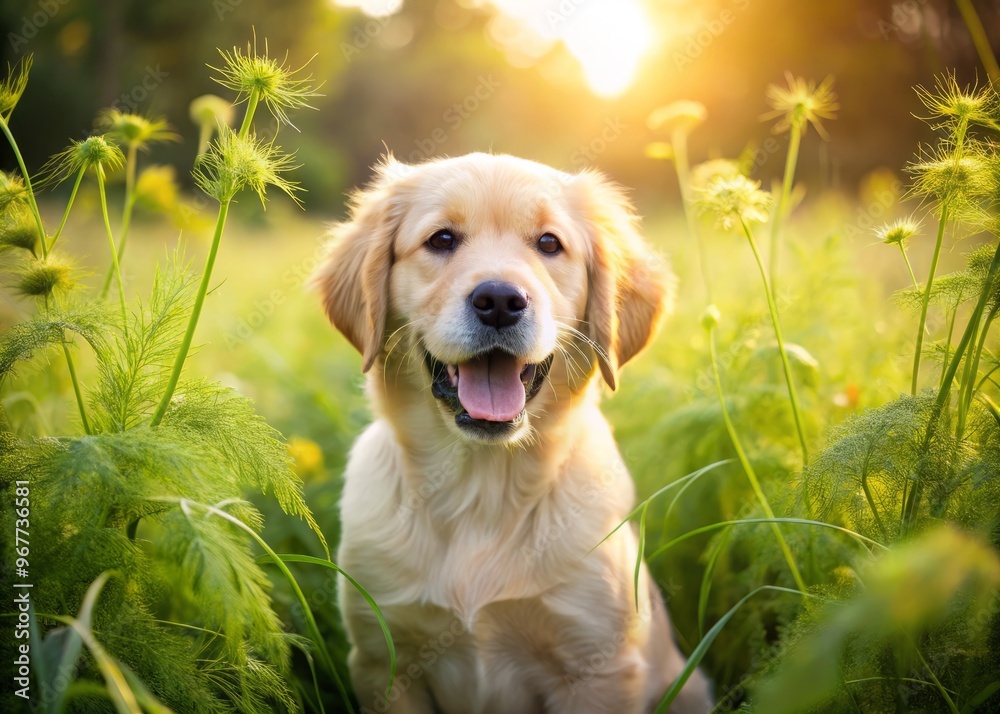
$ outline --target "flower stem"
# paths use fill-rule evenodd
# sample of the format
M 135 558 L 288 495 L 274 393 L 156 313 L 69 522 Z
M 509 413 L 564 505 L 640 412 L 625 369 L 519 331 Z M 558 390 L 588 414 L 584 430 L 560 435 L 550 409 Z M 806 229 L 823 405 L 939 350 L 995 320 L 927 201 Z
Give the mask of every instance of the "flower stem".
M 239 131 L 239 136 L 242 138 L 246 137 L 252 124 L 253 117 L 259 100 L 259 94 L 258 90 L 253 90 L 248 99 L 246 112 Z
M 0 128 L 7 139 L 14 153 L 23 177 L 32 214 L 36 223 L 44 259 L 48 256 L 48 245 L 45 230 L 35 198 L 31 183 L 30 176 L 23 159 L 22 155 L 5 119 L 0 115 Z
M 952 385 L 964 354 L 977 330 L 990 294 L 990 288 L 994 283 L 1000 270 L 1000 244 L 998 244 L 989 269 L 984 288 L 958 346 L 947 367 L 943 381 L 930 415 L 921 447 L 922 458 L 917 467 L 916 479 L 908 500 L 904 505 L 903 522 L 903 534 L 911 532 L 915 524 L 921 498 L 925 470 L 932 466 L 928 463 L 927 452 L 931 442 L 936 434 L 940 417 L 950 398 Z
M 112 259 L 113 270 L 117 280 L 123 323 L 123 329 L 127 329 L 127 311 L 124 287 L 117 257 L 117 252 L 108 214 L 103 168 L 99 163 L 95 167 L 96 171 L 103 219 L 109 243 Z
M 723 419 L 728 433 L 755 495 L 767 518 L 771 519 L 775 517 L 773 512 L 761 487 L 754 470 L 744 450 L 728 411 L 726 404 L 717 362 L 714 328 L 709 328 L 709 346 L 710 356 L 717 395 L 720 403 Z M 794 560 L 790 549 L 781 532 L 777 523 L 772 523 L 771 526 L 796 584 L 799 589 L 805 592 L 807 588 Z
M 782 184 L 782 188 L 778 204 L 775 208 L 774 218 L 771 230 L 769 254 L 769 272 L 773 286 L 777 284 L 778 265 L 780 250 L 781 232 L 790 200 L 801 140 L 801 121 L 792 121 L 790 132 L 790 138 Z
M 898 243 L 903 259 L 914 286 L 915 289 L 919 290 L 919 284 L 916 278 L 904 246 L 902 242 Z
M 978 334 L 974 353 L 970 355 L 971 359 L 967 358 L 967 367 L 960 390 L 959 416 L 957 428 L 957 435 L 960 439 L 964 432 L 969 412 L 976 389 L 976 382 L 978 378 L 981 359 L 992 324 L 997 315 L 997 311 L 994 307 L 986 317 Z M 986 286 L 985 290 L 991 290 L 990 286 Z
M 88 419 L 82 394 L 71 353 L 69 351 L 67 344 L 63 341 L 62 346 L 70 376 L 84 432 L 88 435 L 92 434 Z
M 1000 66 L 993 52 L 987 33 L 975 8 L 970 0 L 955 0 L 988 76 L 993 84 L 1000 84 Z
M 948 205 L 942 205 L 935 247 L 932 258 L 929 275 L 922 299 L 921 312 L 916 341 L 911 384 L 911 396 L 915 396 L 917 392 L 923 340 L 927 316 L 933 282 L 937 267 L 948 217 Z
M 906 637 L 923 666 L 928 673 L 935 687 L 945 701 L 951 714 L 960 714 L 960 710 L 950 696 L 947 689 L 943 687 L 939 679 L 920 651 L 919 648 L 910 635 L 906 633 Z
M 213 130 L 212 124 L 206 122 L 200 125 L 197 151 L 196 156 L 196 161 L 204 154 L 208 151 Z
M 806 442 L 800 409 L 790 365 L 784 343 L 779 318 L 771 284 L 769 282 L 765 267 L 752 232 L 745 220 L 741 219 L 741 223 L 745 234 L 749 242 L 760 271 L 781 359 L 793 413 L 794 420 L 802 454 L 803 466 L 808 465 L 808 448 Z
M 210 282 L 213 268 L 217 256 L 229 209 L 230 201 L 224 201 L 220 206 L 213 239 L 186 331 L 174 362 L 166 390 L 151 419 L 150 426 L 156 427 L 162 420 L 175 390 L 192 342 Z
M 53 248 L 61 235 L 67 221 L 86 170 L 86 166 L 82 166 L 79 171 L 76 178 L 60 223 L 57 230 L 52 239 L 51 248 Z
M 697 225 L 691 202 L 690 170 L 687 152 L 687 130 L 676 130 L 672 136 L 672 143 L 674 155 L 674 163 L 685 216 L 689 233 L 692 239 L 696 242 L 698 250 L 700 267 L 704 285 L 707 304 L 712 302 L 708 260 L 705 246 Z
M 124 203 L 118 243 L 117 262 L 121 263 L 125 249 L 135 200 L 134 191 L 136 176 L 137 152 L 137 146 L 134 142 L 129 144 L 126 168 L 126 177 Z M 116 266 L 112 263 L 107 271 L 100 295 L 100 299 L 104 299 L 107 295 Z
M 23 177 L 31 211 L 35 220 L 44 259 L 48 258 L 49 249 L 43 222 L 35 198 L 29 174 L 18 146 L 5 119 L 0 115 L 0 128 L 12 149 Z M 91 433 L 79 382 L 71 355 L 64 341 L 63 350 L 79 410 L 82 424 L 86 434 Z M 76 184 L 79 185 L 79 177 Z
M 959 305 L 957 302 L 955 306 L 951 311 L 948 323 L 948 332 L 945 344 L 945 351 L 942 364 L 946 365 L 949 360 L 950 352 Z M 942 368 L 939 383 L 939 390 L 943 385 L 945 374 L 944 368 Z
M 167 386 L 163 396 L 150 420 L 150 426 L 155 427 L 162 421 L 178 383 L 201 313 L 224 230 L 231 198 L 220 203 L 216 225 L 210 250 L 185 334 L 173 365 Z M 259 101 L 259 92 L 255 90 L 250 94 L 244 119 L 239 132 L 239 137 L 245 137 L 251 128 L 253 117 Z

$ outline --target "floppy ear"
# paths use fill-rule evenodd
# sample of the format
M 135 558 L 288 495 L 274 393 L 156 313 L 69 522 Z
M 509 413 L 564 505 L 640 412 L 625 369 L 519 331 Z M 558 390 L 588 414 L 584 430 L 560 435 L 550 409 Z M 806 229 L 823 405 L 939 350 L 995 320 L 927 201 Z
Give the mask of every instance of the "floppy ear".
M 393 260 L 393 245 L 400 218 L 398 206 L 393 201 L 393 188 L 401 166 L 389 156 L 376 169 L 378 176 L 370 186 L 352 196 L 350 220 L 334 225 L 330 252 L 312 275 L 310 282 L 320 290 L 327 315 L 333 324 L 362 355 L 363 372 L 367 372 L 374 364 L 384 345 L 388 301 L 389 276 Z
M 589 171 L 578 175 L 575 180 L 582 203 L 580 207 L 591 239 L 592 252 L 588 272 L 589 282 L 586 319 L 589 327 L 589 336 L 603 353 L 596 357 L 604 380 L 613 391 L 616 387 L 618 369 L 643 349 L 653 336 L 661 319 L 669 310 L 672 299 L 674 278 L 665 260 L 649 250 L 638 232 L 638 218 L 623 190 L 596 172 Z

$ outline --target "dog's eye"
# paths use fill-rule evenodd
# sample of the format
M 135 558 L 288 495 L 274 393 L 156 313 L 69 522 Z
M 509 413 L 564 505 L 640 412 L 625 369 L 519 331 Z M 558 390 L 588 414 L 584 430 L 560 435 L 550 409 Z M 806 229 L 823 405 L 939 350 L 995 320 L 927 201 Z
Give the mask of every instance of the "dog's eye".
M 456 247 L 457 241 L 453 233 L 448 230 L 439 230 L 432 235 L 427 241 L 427 245 L 434 250 L 441 251 L 451 251 Z
M 540 251 L 547 254 L 555 254 L 561 252 L 563 249 L 562 244 L 556 236 L 550 233 L 546 233 L 539 238 L 537 242 L 537 246 Z

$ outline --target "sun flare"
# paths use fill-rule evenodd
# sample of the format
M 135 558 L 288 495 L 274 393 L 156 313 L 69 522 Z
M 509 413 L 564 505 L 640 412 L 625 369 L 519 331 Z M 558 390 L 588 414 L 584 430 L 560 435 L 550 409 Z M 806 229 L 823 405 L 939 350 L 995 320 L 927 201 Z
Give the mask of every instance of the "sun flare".
M 581 67 L 588 86 L 598 96 L 613 98 L 625 92 L 634 81 L 640 62 L 652 43 L 651 22 L 640 0 L 477 0 L 464 0 L 467 6 L 493 6 L 500 14 L 490 23 L 488 34 L 491 40 L 500 47 L 514 66 L 532 66 L 557 43 L 562 42 Z M 332 0 L 337 5 L 356 8 L 373 17 L 392 16 L 403 7 L 403 0 Z
M 640 62 L 651 43 L 650 21 L 640 0 L 565 0 L 539 3 L 534 0 L 488 0 L 504 14 L 520 22 L 533 38 L 519 38 L 522 45 L 534 40 L 533 54 L 542 55 L 553 43 L 561 41 L 580 64 L 589 87 L 596 95 L 612 98 L 623 93 L 634 80 Z

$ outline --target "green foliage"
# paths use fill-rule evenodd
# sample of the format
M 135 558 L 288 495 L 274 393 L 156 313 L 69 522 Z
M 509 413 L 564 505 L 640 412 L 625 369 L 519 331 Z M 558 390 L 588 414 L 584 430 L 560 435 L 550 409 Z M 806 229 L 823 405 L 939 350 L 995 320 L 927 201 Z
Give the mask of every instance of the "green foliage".
M 772 669 L 772 673 L 758 691 L 758 710 L 786 714 L 808 711 L 887 711 L 900 701 L 908 711 L 942 711 L 956 690 L 944 691 L 940 678 L 953 683 L 988 682 L 986 678 L 1000 666 L 1000 653 L 989 650 L 987 622 L 990 604 L 1000 586 L 1000 558 L 995 548 L 948 527 L 941 527 L 905 544 L 860 571 L 857 586 L 840 602 L 832 602 L 802 616 L 801 628 Z M 975 694 L 964 688 L 958 694 Z
M 54 239 L 28 230 L 40 245 L 42 257 L 27 259 L 12 273 L 20 293 L 37 298 L 34 315 L 0 335 L 0 384 L 17 378 L 16 370 L 38 360 L 52 347 L 62 347 L 74 389 L 83 433 L 35 435 L 14 426 L 0 407 L 0 525 L 12 534 L 25 498 L 30 503 L 31 634 L 34 685 L 48 711 L 218 711 L 269 712 L 301 708 L 291 678 L 291 646 L 326 649 L 314 627 L 310 641 L 288 634 L 272 603 L 272 583 L 257 562 L 255 546 L 271 552 L 260 538 L 265 519 L 245 496 L 272 497 L 284 514 L 301 520 L 329 559 L 327 543 L 307 505 L 283 438 L 256 412 L 250 400 L 230 388 L 202 380 L 178 380 L 206 290 L 208 270 L 199 281 L 184 264 L 179 251 L 155 272 L 149 297 L 127 306 L 123 294 L 120 313 L 72 288 L 69 263 L 50 252 Z M 97 166 L 98 190 L 112 250 L 114 243 L 107 217 L 104 174 L 125 162 L 120 149 L 99 136 L 76 142 L 45 169 L 54 181 L 77 174 L 60 232 L 87 167 Z M 131 146 L 169 137 L 164 124 L 135 115 L 109 114 L 108 122 Z M 79 336 L 96 378 L 82 386 L 74 366 L 72 335 Z M 33 252 L 35 245 L 16 234 L 3 244 Z M 11 628 L 4 628 L 0 644 L 6 653 L 16 645 Z M 36 228 L 43 225 L 25 177 L 25 185 Z M 8 563 L 15 559 L 15 543 L 5 539 L 2 553 Z M 254 164 L 254 171 L 268 171 L 269 153 Z M 5 690 L 2 706 L 13 709 L 18 700 Z M 135 151 L 130 151 L 127 172 L 134 177 Z M 11 179 L 4 184 L 19 193 L 23 184 Z
M 710 266 L 719 309 L 702 325 L 719 335 L 721 358 L 706 367 L 707 340 L 686 351 L 674 341 L 653 356 L 658 365 L 636 394 L 626 392 L 610 405 L 641 493 L 661 493 L 664 483 L 681 485 L 687 509 L 644 501 L 640 526 L 651 571 L 668 593 L 680 641 L 716 679 L 721 710 L 773 712 L 970 711 L 996 704 L 1000 621 L 1000 461 L 996 460 L 1000 429 L 992 329 L 1000 286 L 996 234 L 968 255 L 966 269 L 938 278 L 934 275 L 943 237 L 996 229 L 994 122 L 980 109 L 997 105 L 992 87 L 957 90 L 953 78 L 938 83 L 952 94 L 928 105 L 932 127 L 944 133 L 932 156 L 924 149 L 911 169 L 924 210 L 937 212 L 938 238 L 927 283 L 898 293 L 897 302 L 920 313 L 918 356 L 925 330 L 940 367 L 922 392 L 901 396 L 895 387 L 905 375 L 885 370 L 885 353 L 900 350 L 899 318 L 889 318 L 886 336 L 856 337 L 850 332 L 870 319 L 834 242 L 805 242 L 815 231 L 815 214 L 791 231 L 797 262 L 780 276 L 789 296 L 780 312 L 798 346 L 785 346 L 795 382 L 805 388 L 805 427 L 813 446 L 826 431 L 822 446 L 803 466 L 797 462 L 789 395 L 782 389 L 778 353 L 756 305 L 729 294 L 727 283 L 749 268 L 711 259 L 714 234 L 695 224 L 708 246 L 699 263 Z M 732 454 L 742 443 L 767 498 L 751 495 L 732 469 L 690 483 L 679 475 Z M 902 253 L 918 239 L 919 218 L 888 221 L 876 237 Z M 800 567 L 812 604 L 772 590 L 791 585 L 782 538 Z M 741 208 L 701 199 L 697 205 L 719 217 L 742 217 Z M 681 304 L 681 321 L 671 333 L 689 334 L 700 306 Z M 656 416 L 639 406 L 639 400 L 677 405 Z M 715 367 L 722 403 L 708 396 Z M 767 518 L 768 500 L 780 518 Z M 735 425 L 722 429 L 726 410 Z M 830 382 L 848 383 L 835 393 Z M 938 310 L 944 320 L 926 320 Z

